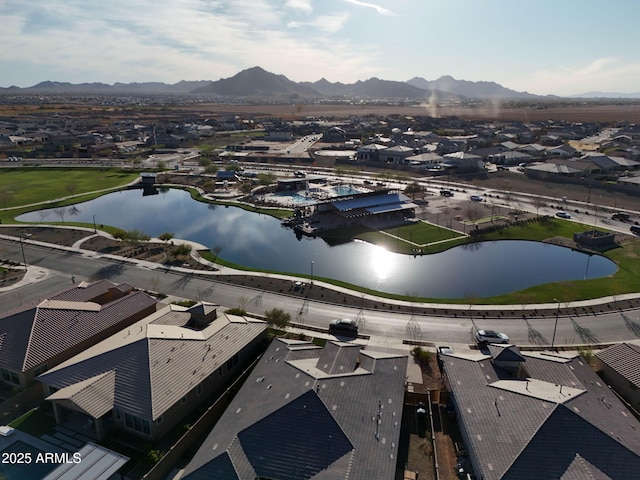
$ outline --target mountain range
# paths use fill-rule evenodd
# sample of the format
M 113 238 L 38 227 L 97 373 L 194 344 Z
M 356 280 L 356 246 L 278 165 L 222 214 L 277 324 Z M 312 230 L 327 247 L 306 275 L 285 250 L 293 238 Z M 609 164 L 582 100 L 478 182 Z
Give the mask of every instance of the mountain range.
M 16 87 L 0 88 L 0 94 L 100 95 L 201 95 L 236 98 L 295 100 L 360 98 L 375 99 L 407 99 L 417 101 L 435 99 L 531 100 L 549 98 L 524 92 L 520 92 L 506 88 L 494 82 L 458 80 L 450 76 L 444 76 L 432 81 L 419 77 L 415 77 L 405 82 L 385 80 L 373 77 L 367 80 L 346 84 L 338 82 L 333 83 L 323 78 L 315 82 L 295 82 L 282 75 L 275 74 L 258 67 L 253 67 L 242 71 L 231 77 L 213 81 L 181 81 L 175 84 L 156 82 L 106 84 L 102 83 L 85 83 L 77 84 L 47 81 L 25 88 Z M 604 97 L 609 95 L 603 93 L 599 96 Z M 590 97 L 597 96 L 592 93 Z

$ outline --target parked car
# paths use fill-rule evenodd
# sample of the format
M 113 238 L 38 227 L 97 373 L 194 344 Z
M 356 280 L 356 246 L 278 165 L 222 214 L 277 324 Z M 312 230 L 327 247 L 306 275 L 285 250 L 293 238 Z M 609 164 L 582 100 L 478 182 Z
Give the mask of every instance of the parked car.
M 568 213 L 563 211 L 557 211 L 555 215 L 560 218 L 570 219 L 571 217 L 572 216 Z
M 640 226 L 636 225 L 634 225 L 630 227 L 631 234 L 632 233 L 636 235 L 640 235 Z
M 483 198 L 481 196 L 477 195 L 471 195 L 470 198 L 471 201 L 480 202 L 484 201 L 483 200 Z
M 497 343 L 509 344 L 509 338 L 506 334 L 493 330 L 478 330 L 476 334 L 476 339 L 479 344 Z
M 339 332 L 338 333 L 357 335 L 358 329 L 357 323 L 351 319 L 336 319 L 331 321 L 329 325 L 329 333 Z
M 452 191 L 448 190 L 441 190 L 440 193 L 441 196 L 449 197 L 453 197 L 454 195 L 454 193 Z
M 454 353 L 451 347 L 449 346 L 444 345 L 442 346 L 438 346 L 437 349 L 437 362 L 440 370 L 443 371 L 444 361 L 442 357 L 444 355 L 452 354 Z

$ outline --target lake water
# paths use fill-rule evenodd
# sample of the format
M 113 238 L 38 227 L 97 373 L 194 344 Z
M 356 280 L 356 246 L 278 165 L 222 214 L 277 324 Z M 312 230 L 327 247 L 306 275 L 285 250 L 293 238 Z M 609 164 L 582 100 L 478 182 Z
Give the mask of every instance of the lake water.
M 67 207 L 64 221 L 93 223 L 111 225 L 127 230 L 137 229 L 153 237 L 168 231 L 175 233 L 175 238 L 192 240 L 212 249 L 219 245 L 221 258 L 247 267 L 310 275 L 312 267 L 314 277 L 328 277 L 384 292 L 435 298 L 485 297 L 518 291 L 531 286 L 552 282 L 601 277 L 615 273 L 617 268 L 613 261 L 598 255 L 591 256 L 566 248 L 533 241 L 511 241 L 483 242 L 457 247 L 438 254 L 414 257 L 389 252 L 380 247 L 359 241 L 332 246 L 319 238 L 297 237 L 291 229 L 282 227 L 279 220 L 269 216 L 245 211 L 239 208 L 207 204 L 195 201 L 184 191 L 172 189 L 156 195 L 143 196 L 141 190 L 127 190 L 110 194 L 75 206 L 76 212 L 71 214 L 72 207 Z M 19 221 L 40 222 L 60 221 L 61 217 L 52 210 L 48 214 L 33 212 L 18 217 Z

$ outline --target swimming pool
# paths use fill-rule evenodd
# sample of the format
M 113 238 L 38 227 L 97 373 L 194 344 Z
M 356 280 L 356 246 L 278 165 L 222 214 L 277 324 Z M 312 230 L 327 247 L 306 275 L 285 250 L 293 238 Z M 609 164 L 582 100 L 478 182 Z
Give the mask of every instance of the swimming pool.
M 358 194 L 363 193 L 363 191 L 350 186 L 346 186 L 340 185 L 342 186 L 335 186 L 330 189 L 332 189 L 336 196 L 344 196 Z
M 4 449 L 0 451 L 0 455 L 3 461 L 0 464 L 0 478 L 11 480 L 30 480 L 43 478 L 57 466 L 57 464 L 51 463 L 38 463 L 37 458 L 38 454 L 44 454 L 45 452 L 23 441 L 17 440 L 9 445 Z M 30 463 L 17 463 L 13 460 L 21 460 L 24 462 L 28 455 L 23 454 L 30 454 Z

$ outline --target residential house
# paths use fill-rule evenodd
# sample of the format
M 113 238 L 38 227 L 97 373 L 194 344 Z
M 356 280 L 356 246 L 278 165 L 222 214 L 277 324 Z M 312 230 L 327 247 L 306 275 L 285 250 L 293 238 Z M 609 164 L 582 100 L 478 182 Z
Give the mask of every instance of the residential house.
M 379 155 L 380 160 L 386 163 L 399 164 L 408 164 L 407 157 L 413 156 L 415 152 L 413 148 L 401 145 L 395 145 L 397 146 L 390 147 L 380 152 Z
M 368 161 L 380 161 L 381 159 L 380 153 L 388 148 L 387 146 L 376 143 L 371 143 L 359 146 L 356 152 L 356 156 L 357 160 Z
M 458 422 L 473 474 L 484 480 L 522 480 L 591 478 L 619 480 L 636 479 L 640 470 L 640 423 L 580 356 L 571 357 L 554 354 L 520 352 L 515 346 L 488 345 L 489 354 L 476 357 L 443 355 L 443 366 Z
M 225 479 L 252 480 L 259 478 L 304 480 L 309 479 L 391 480 L 395 478 L 402 416 L 407 356 L 360 349 L 361 345 L 331 340 L 323 348 L 306 341 L 275 339 L 212 431 L 184 470 L 183 480 Z
M 595 353 L 597 367 L 601 377 L 609 385 L 638 413 L 640 410 L 640 345 L 633 343 L 618 343 Z
M 0 370 L 3 382 L 7 385 L 23 389 L 35 383 L 34 378 L 41 373 L 53 367 L 120 330 L 156 311 L 156 301 L 147 294 L 135 290 L 129 284 L 115 284 L 107 280 L 102 280 L 92 283 L 84 282 L 42 301 L 36 306 L 5 314 L 0 320 Z
M 38 377 L 53 404 L 56 421 L 61 424 L 74 416 L 84 417 L 92 427 L 97 438 L 101 440 L 110 429 L 124 430 L 141 437 L 153 440 L 160 438 L 178 424 L 184 417 L 212 394 L 220 390 L 254 359 L 260 345 L 266 338 L 267 323 L 256 319 L 219 312 L 220 306 L 209 303 L 200 302 L 191 307 L 169 305 L 88 349 Z
M 482 170 L 484 167 L 482 157 L 469 152 L 455 152 L 457 153 L 447 154 L 443 156 L 445 169 L 454 170 L 461 173 L 470 172 L 476 172 Z
M 552 148 L 547 149 L 546 153 L 547 157 L 559 157 L 568 158 L 576 156 L 579 152 L 574 148 L 567 144 L 562 144 L 562 145 Z

